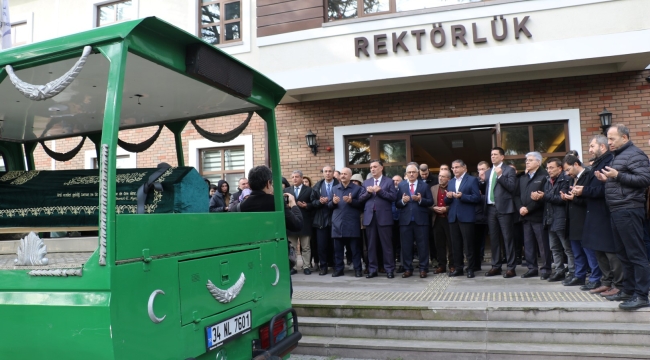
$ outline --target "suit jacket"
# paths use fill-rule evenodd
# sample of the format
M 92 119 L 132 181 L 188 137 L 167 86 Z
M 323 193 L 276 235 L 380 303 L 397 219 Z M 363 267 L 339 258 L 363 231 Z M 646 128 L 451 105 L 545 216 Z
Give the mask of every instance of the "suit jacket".
M 516 188 L 516 174 L 515 170 L 503 163 L 501 166 L 502 171 L 502 175 L 497 178 L 497 182 L 494 189 L 494 198 L 497 211 L 502 214 L 506 214 L 515 213 L 515 208 L 513 198 Z M 485 190 L 486 198 L 485 203 L 487 207 L 489 190 L 491 187 L 492 171 L 494 170 L 494 166 L 487 170 L 485 175 L 486 183 L 486 192 Z
M 573 200 L 566 201 L 567 203 L 567 226 L 568 230 L 567 232 L 569 240 L 582 241 L 584 225 L 587 214 L 587 204 L 585 199 L 581 197 L 575 196 Z M 581 176 L 578 179 L 576 185 L 583 186 L 590 184 L 593 174 L 590 170 L 585 169 Z M 574 182 L 573 178 L 569 177 L 569 187 L 573 186 Z
M 339 204 L 335 204 L 331 198 L 327 205 L 332 211 L 332 238 L 339 238 L 348 237 L 359 238 L 361 234 L 360 220 L 361 210 L 364 204 L 359 200 L 365 189 L 357 185 L 350 182 L 346 188 L 341 182 L 333 187 L 332 193 L 340 198 Z M 352 194 L 352 200 L 349 204 L 343 200 L 343 196 L 348 196 Z
M 371 223 L 372 219 L 376 217 L 378 225 L 383 226 L 393 226 L 392 209 L 392 203 L 395 202 L 397 195 L 397 191 L 394 186 L 393 180 L 386 176 L 382 176 L 381 181 L 378 185 L 382 188 L 376 193 L 365 192 L 362 196 L 361 201 L 365 203 L 363 225 L 367 226 Z M 366 190 L 368 186 L 374 186 L 375 178 L 371 178 L 364 181 L 363 185 Z
M 307 236 L 311 234 L 312 230 L 311 213 L 313 206 L 311 202 L 311 196 L 312 190 L 310 187 L 303 185 L 301 188 L 297 198 L 296 197 L 296 202 L 301 201 L 307 203 L 307 207 L 305 208 L 299 207 L 302 215 L 303 221 L 303 225 L 301 231 L 295 232 L 287 231 L 287 235 Z M 295 196 L 294 189 L 294 185 L 284 189 L 284 193 L 289 193 Z
M 544 191 L 544 188 L 548 174 L 545 170 L 539 167 L 531 180 L 527 173 L 523 175 L 518 179 L 517 185 L 517 189 L 514 200 L 517 213 L 518 213 L 520 208 L 526 207 L 529 213 L 520 219 L 536 223 L 542 223 L 544 212 L 544 203 L 541 201 L 535 201 L 531 199 L 531 192 Z
M 459 222 L 474 223 L 476 220 L 476 216 L 475 205 L 481 201 L 481 196 L 479 188 L 478 179 L 466 173 L 463 178 L 458 191 L 463 194 L 459 199 L 453 198 L 445 198 L 445 203 L 449 205 L 448 220 L 451 223 L 458 221 Z M 448 182 L 447 191 L 452 192 L 456 192 L 456 178 L 454 177 Z
M 405 204 L 401 201 L 404 194 L 410 196 L 410 186 L 408 181 L 403 181 L 398 185 L 397 198 L 396 196 L 395 206 L 400 209 L 399 224 L 402 225 L 409 225 L 412 219 L 418 225 L 429 225 L 429 207 L 432 207 L 433 201 L 430 187 L 424 180 L 417 180 L 417 184 L 415 188 L 415 195 L 420 194 L 423 198 L 418 202 L 411 200 Z
M 436 183 L 436 185 L 431 186 L 430 191 L 431 189 L 432 199 L 433 201 L 430 209 L 431 209 L 432 216 L 431 221 L 432 227 L 435 222 L 436 218 L 438 214 L 433 211 L 433 207 L 438 205 L 437 204 L 437 197 L 440 185 Z M 449 206 L 445 206 L 447 210 L 447 214 L 449 211 Z

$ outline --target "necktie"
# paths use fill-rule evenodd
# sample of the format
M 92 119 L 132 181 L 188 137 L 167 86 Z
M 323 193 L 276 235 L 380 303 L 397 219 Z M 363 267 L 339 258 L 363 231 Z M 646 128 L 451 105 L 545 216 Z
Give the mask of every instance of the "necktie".
M 414 184 L 410 184 L 410 194 L 413 195 L 414 195 Z
M 490 202 L 495 203 L 494 192 L 497 180 L 496 172 L 495 170 L 496 166 L 492 171 L 491 173 L 490 186 L 490 194 L 489 198 Z
M 327 184 L 327 191 L 328 197 L 331 197 L 331 184 Z
M 297 200 L 299 192 L 300 188 L 299 187 L 295 187 L 294 194 L 295 192 L 295 197 Z

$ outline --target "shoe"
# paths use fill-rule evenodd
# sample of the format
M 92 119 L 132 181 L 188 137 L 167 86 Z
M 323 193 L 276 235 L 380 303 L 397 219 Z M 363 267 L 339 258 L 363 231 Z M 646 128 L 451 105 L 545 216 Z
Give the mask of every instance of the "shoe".
M 455 272 L 455 267 L 451 266 L 449 268 L 449 272 Z
M 332 273 L 332 277 L 337 277 L 344 276 L 344 270 L 337 270 L 339 271 L 335 271 Z
M 420 278 L 426 278 L 427 276 L 427 272 L 425 271 L 420 271 Z
M 592 290 L 601 287 L 601 282 L 599 281 L 593 282 L 587 281 L 584 285 L 580 287 L 580 290 L 585 291 Z
M 381 273 L 386 273 L 386 270 L 384 268 L 380 268 L 378 272 Z
M 601 285 L 601 286 L 590 290 L 588 291 L 592 294 L 601 294 L 610 290 L 611 288 L 608 286 Z
M 361 270 L 357 270 L 356 272 L 355 270 L 355 277 L 359 278 L 363 276 L 363 275 Z
M 378 273 L 376 272 L 370 272 L 372 273 L 368 273 L 366 276 L 366 278 L 370 279 L 371 278 L 377 277 L 378 275 Z
M 485 274 L 486 277 L 490 277 L 498 275 L 500 275 L 502 271 L 501 268 L 496 268 L 494 267 L 487 272 Z
M 606 291 L 599 294 L 600 296 L 605 297 L 615 295 L 619 293 L 620 291 L 620 289 L 612 287 L 611 289 Z
M 642 299 L 637 296 L 635 296 L 630 299 L 619 304 L 619 308 L 623 310 L 634 310 L 650 306 L 650 302 L 646 299 Z
M 319 273 L 320 276 L 326 275 L 328 274 L 327 267 L 321 267 L 321 269 Z
M 548 281 L 551 282 L 556 282 L 564 279 L 565 277 L 565 272 L 560 270 L 555 272 L 549 277 Z
M 408 271 L 406 271 L 402 274 L 402 278 L 407 278 L 411 276 L 412 276 L 412 272 L 407 270 Z
M 632 298 L 632 295 L 624 293 L 623 291 L 619 291 L 617 294 L 605 297 L 607 300 L 612 301 L 626 301 Z
M 347 264 L 348 266 L 352 264 L 352 260 L 347 260 Z
M 462 276 L 463 275 L 463 271 L 461 270 L 456 270 L 454 271 L 449 273 L 448 275 L 449 277 L 453 277 Z
M 366 267 L 363 271 L 364 274 L 368 274 L 368 270 Z
M 444 267 L 438 267 L 434 270 L 434 274 L 441 274 L 446 272 L 446 268 Z
M 309 275 L 311 274 L 311 270 L 309 268 L 305 268 L 304 270 L 303 268 L 303 271 L 305 275 Z
M 542 280 L 549 280 L 547 279 L 551 277 L 551 274 L 547 273 L 542 273 L 544 274 L 540 275 L 539 279 Z
M 472 269 L 468 269 L 467 272 L 467 278 L 473 278 L 475 277 L 474 270 Z
M 405 271 L 404 267 L 400 265 L 395 272 L 399 274 L 402 273 L 406 272 Z
M 570 282 L 574 277 L 574 273 L 570 272 L 567 272 L 565 275 L 565 280 L 564 278 L 563 285 L 566 282 Z
M 573 277 L 568 281 L 565 280 L 562 284 L 565 286 L 572 286 L 585 285 L 585 279 L 583 278 Z
M 392 272 L 387 272 L 387 278 L 391 279 L 394 278 L 394 273 Z
M 521 278 L 529 278 L 538 276 L 538 270 L 536 269 L 529 269 L 528 271 L 521 276 Z
M 505 278 L 511 278 L 516 276 L 516 272 L 513 270 L 507 270 L 505 274 L 502 276 Z
M 297 270 L 292 268 L 290 271 L 290 275 L 294 275 L 297 274 Z

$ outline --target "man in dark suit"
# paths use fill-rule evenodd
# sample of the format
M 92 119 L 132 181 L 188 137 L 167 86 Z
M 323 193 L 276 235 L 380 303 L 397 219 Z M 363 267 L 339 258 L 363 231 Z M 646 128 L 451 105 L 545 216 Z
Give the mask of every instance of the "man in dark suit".
M 544 203 L 532 200 L 531 194 L 539 191 L 543 191 L 546 182 L 547 172 L 541 168 L 542 157 L 539 152 L 531 152 L 526 155 L 526 173 L 518 179 L 517 189 L 514 200 L 522 222 L 524 233 L 524 256 L 527 263 L 528 270 L 521 278 L 529 278 L 539 275 L 538 264 L 538 252 L 543 261 L 541 268 L 541 279 L 546 280 L 550 277 L 552 269 L 552 257 L 547 235 L 544 232 L 543 216 L 544 214 Z
M 449 273 L 450 278 L 463 275 L 464 252 L 468 262 L 467 273 L 467 278 L 474 278 L 475 254 L 474 243 L 474 230 L 476 218 L 475 205 L 481 201 L 478 179 L 468 174 L 466 164 L 461 160 L 454 160 L 451 167 L 455 177 L 450 180 L 448 184 L 445 202 L 449 206 L 448 219 L 449 223 L 455 270 Z
M 576 197 L 573 191 L 573 186 L 583 186 L 589 183 L 593 175 L 590 170 L 585 169 L 578 157 L 571 155 L 567 155 L 563 162 L 563 170 L 571 179 L 570 189 L 568 193 L 561 193 L 561 198 L 567 202 L 567 234 L 570 241 L 574 256 L 575 268 L 574 278 L 562 283 L 566 286 L 574 286 L 581 285 L 581 289 L 586 290 L 591 290 L 600 287 L 602 274 L 599 267 L 595 252 L 587 248 L 583 248 L 582 243 L 583 232 L 585 221 L 587 214 L 587 205 L 585 199 L 580 197 Z M 585 282 L 587 271 L 591 274 L 587 282 Z
M 406 172 L 407 181 L 403 181 L 398 185 L 397 200 L 395 204 L 400 211 L 399 217 L 400 235 L 403 263 L 405 271 L 402 275 L 403 279 L 411 276 L 413 272 L 412 260 L 413 258 L 413 248 L 414 240 L 417 245 L 419 262 L 420 278 L 426 278 L 427 276 L 429 261 L 429 250 L 428 246 L 429 230 L 429 208 L 433 203 L 430 186 L 423 180 L 418 180 L 418 167 L 415 165 L 407 165 Z
M 289 193 L 294 195 L 297 205 L 300 209 L 303 219 L 303 225 L 301 230 L 297 232 L 288 231 L 287 234 L 289 240 L 296 250 L 299 242 L 300 245 L 301 255 L 303 262 L 302 268 L 305 275 L 311 275 L 310 263 L 311 255 L 310 241 L 311 229 L 311 211 L 313 207 L 311 200 L 311 188 L 303 185 L 303 173 L 299 170 L 294 170 L 291 176 L 292 186 L 284 189 L 284 193 Z M 291 269 L 291 275 L 296 273 L 296 269 Z
M 389 278 L 394 278 L 395 263 L 395 259 L 392 248 L 392 241 L 391 237 L 393 220 L 392 215 L 392 203 L 396 200 L 397 192 L 394 185 L 393 180 L 382 175 L 383 166 L 380 160 L 371 160 L 370 167 L 371 178 L 364 181 L 364 186 L 367 192 L 362 196 L 361 201 L 365 203 L 363 224 L 366 228 L 368 243 L 369 273 L 365 278 L 372 278 L 377 276 L 378 267 L 377 254 L 377 244 L 380 243 L 383 250 L 383 264 Z
M 493 276 L 501 274 L 502 269 L 501 248 L 500 239 L 503 235 L 507 265 L 507 270 L 503 277 L 510 278 L 516 276 L 515 268 L 516 267 L 514 241 L 513 238 L 513 220 L 515 212 L 515 208 L 513 198 L 516 186 L 516 172 L 508 166 L 504 166 L 503 162 L 505 154 L 504 150 L 499 147 L 494 147 L 491 152 L 491 161 L 493 165 L 486 173 L 486 213 L 490 237 L 492 257 L 492 268 L 484 275 L 489 276 Z
M 311 201 L 313 208 L 312 214 L 313 218 L 312 226 L 316 228 L 320 271 L 319 276 L 327 275 L 328 259 L 333 258 L 333 243 L 331 237 L 331 210 L 328 206 L 328 202 L 331 200 L 332 188 L 340 183 L 333 177 L 334 169 L 330 166 L 325 166 L 322 170 L 324 178 L 316 183 L 312 188 Z M 330 265 L 335 266 L 332 262 Z

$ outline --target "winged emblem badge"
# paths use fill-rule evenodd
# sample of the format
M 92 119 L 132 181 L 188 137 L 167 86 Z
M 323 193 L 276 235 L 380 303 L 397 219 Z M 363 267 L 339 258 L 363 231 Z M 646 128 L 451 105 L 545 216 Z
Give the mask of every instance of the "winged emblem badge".
M 213 297 L 218 301 L 225 304 L 230 302 L 236 298 L 240 292 L 244 285 L 246 279 L 244 273 L 241 273 L 240 277 L 234 285 L 229 288 L 225 290 L 220 289 L 213 284 L 209 279 L 207 283 L 207 288 Z

